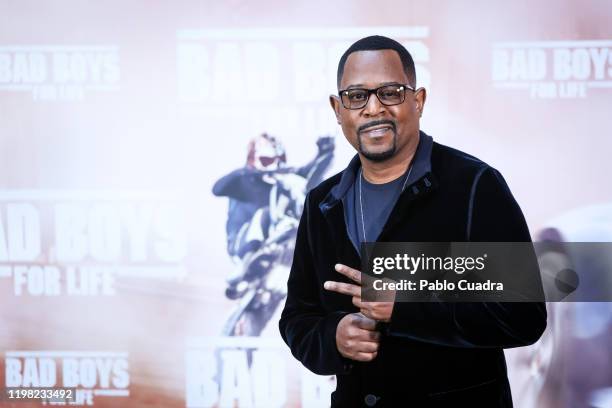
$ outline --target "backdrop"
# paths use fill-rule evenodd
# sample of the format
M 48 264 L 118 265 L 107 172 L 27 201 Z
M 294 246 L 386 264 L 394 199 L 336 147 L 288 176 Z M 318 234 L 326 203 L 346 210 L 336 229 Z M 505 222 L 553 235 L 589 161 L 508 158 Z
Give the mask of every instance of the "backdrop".
M 327 97 L 335 91 L 335 74 L 340 54 L 355 40 L 374 33 L 394 37 L 408 48 L 417 63 L 417 84 L 429 90 L 421 127 L 437 141 L 470 152 L 501 171 L 525 214 L 534 239 L 550 233 L 559 241 L 612 241 L 611 134 L 612 69 L 612 3 L 605 1 L 383 1 L 183 1 L 0 1 L 0 368 L 0 387 L 73 387 L 78 405 L 193 407 L 327 407 L 335 378 L 316 376 L 301 368 L 282 341 L 277 328 L 297 225 L 305 192 L 316 183 L 344 168 L 354 153 L 335 122 Z M 549 304 L 549 329 L 535 346 L 505 352 L 517 407 L 612 407 L 612 307 L 608 303 Z

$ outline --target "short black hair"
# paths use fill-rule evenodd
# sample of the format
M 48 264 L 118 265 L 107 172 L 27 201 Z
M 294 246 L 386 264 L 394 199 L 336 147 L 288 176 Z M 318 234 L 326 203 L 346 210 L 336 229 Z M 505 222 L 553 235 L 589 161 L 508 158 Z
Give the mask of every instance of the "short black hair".
M 337 72 L 337 86 L 339 90 L 346 61 L 349 55 L 355 52 L 361 51 L 380 50 L 393 50 L 397 52 L 401 60 L 405 72 L 412 86 L 416 86 L 416 77 L 414 61 L 411 55 L 403 45 L 393 39 L 383 36 L 375 35 L 360 39 L 351 45 L 344 53 L 340 59 Z

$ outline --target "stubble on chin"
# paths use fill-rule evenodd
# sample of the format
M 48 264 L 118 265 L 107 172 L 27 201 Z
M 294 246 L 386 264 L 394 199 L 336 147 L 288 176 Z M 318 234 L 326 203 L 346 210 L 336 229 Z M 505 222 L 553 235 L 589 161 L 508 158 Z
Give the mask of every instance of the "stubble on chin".
M 395 155 L 396 149 L 396 144 L 397 136 L 395 132 L 394 132 L 391 146 L 387 149 L 383 151 L 377 152 L 368 152 L 364 147 L 361 141 L 361 135 L 357 134 L 358 146 L 358 151 L 367 159 L 374 162 L 382 162 L 387 160 L 391 158 Z

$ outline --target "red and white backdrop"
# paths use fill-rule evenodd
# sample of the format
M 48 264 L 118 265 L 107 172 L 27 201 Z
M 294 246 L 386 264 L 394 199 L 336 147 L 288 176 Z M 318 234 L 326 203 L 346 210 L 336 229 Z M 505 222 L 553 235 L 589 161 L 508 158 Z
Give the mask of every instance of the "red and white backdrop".
M 612 3 L 605 1 L 445 1 L 415 2 L 315 1 L 301 2 L 267 1 L 91 2 L 69 1 L 0 1 L 0 363 L 0 387 L 76 387 L 77 404 L 104 407 L 229 407 L 327 407 L 335 379 L 309 374 L 291 356 L 276 329 L 297 216 L 312 173 L 303 171 L 309 163 L 327 177 L 343 168 L 353 153 L 335 122 L 326 98 L 334 91 L 338 57 L 354 40 L 373 33 L 391 36 L 407 46 L 417 63 L 417 83 L 429 90 L 421 127 L 439 142 L 470 152 L 501 170 L 523 209 L 534 237 L 553 227 L 565 241 L 612 241 L 612 138 Z M 612 405 L 612 307 L 608 304 L 568 304 L 549 305 L 549 330 L 535 346 L 506 352 L 517 407 L 603 407 Z M 245 256 L 228 252 L 227 226 L 235 228 L 252 248 Z M 269 186 L 265 194 L 252 194 L 245 168 Z M 231 172 L 231 194 L 214 196 L 213 185 Z M 286 163 L 274 172 L 274 157 L 285 153 Z

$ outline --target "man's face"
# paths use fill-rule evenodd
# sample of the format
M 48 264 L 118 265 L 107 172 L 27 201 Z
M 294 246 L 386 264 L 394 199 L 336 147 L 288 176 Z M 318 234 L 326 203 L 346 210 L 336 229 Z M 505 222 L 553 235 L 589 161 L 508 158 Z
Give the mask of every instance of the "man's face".
M 363 108 L 354 110 L 346 109 L 336 94 L 330 97 L 330 102 L 345 136 L 349 142 L 362 156 L 372 161 L 385 161 L 397 155 L 409 146 L 415 146 L 418 140 L 419 120 L 425 100 L 425 89 L 420 89 L 417 93 L 407 89 L 404 102 L 398 105 L 388 106 L 382 104 L 375 94 L 371 94 L 367 103 Z M 387 84 L 407 84 L 411 85 L 402 65 L 399 55 L 393 50 L 377 50 L 375 51 L 360 51 L 350 54 L 346 61 L 340 89 L 361 88 L 374 89 Z

